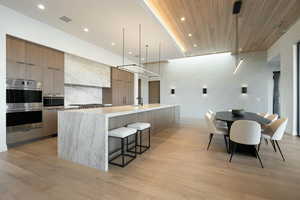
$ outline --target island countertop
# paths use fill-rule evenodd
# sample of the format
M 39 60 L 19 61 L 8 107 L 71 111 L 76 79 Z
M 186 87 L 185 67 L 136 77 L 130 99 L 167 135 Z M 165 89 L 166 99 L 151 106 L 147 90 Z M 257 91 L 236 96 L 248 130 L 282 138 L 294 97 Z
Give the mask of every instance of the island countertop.
M 146 122 L 151 124 L 150 133 L 157 133 L 166 128 L 174 126 L 179 121 L 180 115 L 180 109 L 179 105 L 148 104 L 150 105 L 138 106 L 124 106 L 106 107 L 82 109 L 70 109 L 58 111 L 58 156 L 63 159 L 75 162 L 76 163 L 106 171 L 108 170 L 108 165 L 109 159 L 113 157 L 120 152 L 121 147 L 120 142 L 112 139 L 108 140 L 108 132 L 112 129 L 126 126 L 126 124 L 138 122 Z
M 105 107 L 97 108 L 81 109 L 77 109 L 63 110 L 58 112 L 82 112 L 87 114 L 89 113 L 94 114 L 98 114 L 103 115 L 107 117 L 114 117 L 124 115 L 131 114 L 148 111 L 177 106 L 178 105 L 173 105 L 153 104 L 147 104 L 147 105 L 140 106 L 142 105 L 134 106 L 136 105 L 121 106 Z

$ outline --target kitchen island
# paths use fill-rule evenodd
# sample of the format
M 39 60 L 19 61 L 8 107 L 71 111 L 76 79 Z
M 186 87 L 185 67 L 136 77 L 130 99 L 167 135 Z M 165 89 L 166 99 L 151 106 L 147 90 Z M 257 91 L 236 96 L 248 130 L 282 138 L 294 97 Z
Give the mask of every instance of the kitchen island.
M 130 123 L 139 122 L 147 122 L 151 123 L 151 134 L 155 134 L 164 129 L 175 125 L 179 121 L 180 109 L 178 105 L 172 105 L 150 104 L 151 105 L 137 106 L 128 106 L 110 107 L 87 109 L 78 109 L 59 111 L 58 114 L 58 156 L 63 159 L 68 160 L 91 167 L 106 171 L 108 170 L 108 163 L 110 151 L 116 153 L 121 149 L 118 141 L 108 140 L 108 130 L 125 126 Z

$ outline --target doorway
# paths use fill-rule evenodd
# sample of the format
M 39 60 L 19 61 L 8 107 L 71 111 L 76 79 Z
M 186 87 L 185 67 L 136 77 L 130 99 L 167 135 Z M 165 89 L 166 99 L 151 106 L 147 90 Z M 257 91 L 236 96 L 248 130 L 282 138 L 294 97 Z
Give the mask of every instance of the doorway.
M 160 103 L 160 81 L 149 81 L 149 104 L 155 104 Z

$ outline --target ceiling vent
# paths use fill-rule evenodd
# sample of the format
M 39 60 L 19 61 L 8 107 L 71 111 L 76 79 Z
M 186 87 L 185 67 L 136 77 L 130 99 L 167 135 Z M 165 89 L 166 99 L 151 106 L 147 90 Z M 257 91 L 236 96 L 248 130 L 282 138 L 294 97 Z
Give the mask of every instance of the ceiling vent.
M 71 22 L 73 20 L 71 19 L 70 18 L 66 16 L 63 16 L 59 18 L 61 20 L 67 23 Z

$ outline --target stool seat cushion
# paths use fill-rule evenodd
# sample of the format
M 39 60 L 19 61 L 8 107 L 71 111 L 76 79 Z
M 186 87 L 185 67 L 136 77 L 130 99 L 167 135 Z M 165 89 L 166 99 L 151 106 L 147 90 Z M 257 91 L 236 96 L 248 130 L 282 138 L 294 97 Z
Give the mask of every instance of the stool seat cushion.
M 137 130 L 132 128 L 122 127 L 120 128 L 114 129 L 109 131 L 108 134 L 109 136 L 114 137 L 124 138 L 129 136 L 135 134 Z
M 136 122 L 138 123 L 134 123 L 127 125 L 127 127 L 136 129 L 137 130 L 141 131 L 147 129 L 151 127 L 151 124 L 150 123 Z

